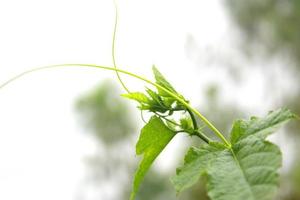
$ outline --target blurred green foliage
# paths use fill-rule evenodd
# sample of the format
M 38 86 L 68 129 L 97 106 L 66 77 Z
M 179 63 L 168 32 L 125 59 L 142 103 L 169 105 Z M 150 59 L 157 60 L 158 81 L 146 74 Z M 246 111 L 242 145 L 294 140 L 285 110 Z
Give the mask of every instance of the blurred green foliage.
M 82 120 L 87 128 L 91 130 L 91 133 L 95 136 L 97 140 L 102 141 L 106 144 L 118 143 L 121 140 L 123 140 L 135 131 L 135 126 L 133 123 L 128 106 L 124 102 L 124 101 L 120 96 L 118 90 L 115 85 L 108 81 L 104 81 L 102 84 L 82 97 L 77 103 L 77 107 L 82 116 Z
M 211 84 L 206 88 L 205 93 L 205 106 L 203 106 L 202 110 L 205 115 L 209 119 L 219 128 L 221 132 L 225 134 L 227 138 L 228 138 L 230 131 L 232 127 L 232 122 L 236 119 L 241 119 L 246 117 L 243 113 L 241 108 L 235 105 L 233 105 L 229 103 L 224 103 L 220 97 L 220 89 L 217 84 Z
M 250 0 L 227 0 L 227 5 L 229 12 L 233 19 L 239 26 L 243 32 L 247 43 L 245 46 L 251 46 L 251 44 L 260 44 L 270 56 L 278 52 L 287 52 L 287 55 L 292 57 L 297 62 L 297 66 L 300 67 L 300 58 L 299 54 L 300 50 L 300 0 Z

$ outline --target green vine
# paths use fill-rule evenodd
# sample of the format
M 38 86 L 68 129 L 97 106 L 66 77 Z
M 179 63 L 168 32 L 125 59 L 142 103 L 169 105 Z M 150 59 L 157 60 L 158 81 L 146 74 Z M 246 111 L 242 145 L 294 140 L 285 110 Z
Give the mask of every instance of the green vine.
M 175 188 L 178 193 L 187 188 L 195 184 L 201 176 L 208 176 L 207 188 L 209 197 L 213 200 L 271 200 L 278 185 L 278 170 L 281 165 L 281 153 L 279 148 L 274 144 L 266 140 L 266 137 L 275 131 L 282 125 L 290 120 L 298 117 L 287 109 L 279 109 L 269 113 L 265 118 L 252 118 L 249 120 L 236 120 L 233 124 L 229 140 L 205 117 L 197 110 L 191 106 L 187 100 L 178 92 L 174 88 L 158 70 L 156 67 L 153 67 L 155 82 L 131 72 L 118 68 L 116 63 L 115 54 L 115 45 L 118 20 L 118 8 L 114 1 L 116 15 L 112 40 L 112 57 L 113 67 L 104 66 L 93 64 L 66 64 L 52 65 L 31 69 L 19 74 L 0 85 L 0 90 L 12 82 L 30 73 L 43 70 L 66 67 L 73 67 L 96 68 L 115 72 L 120 83 L 127 93 L 122 96 L 136 101 L 141 112 L 141 117 L 146 124 L 142 129 L 139 139 L 136 146 L 136 153 L 143 156 L 134 178 L 130 200 L 134 200 L 140 185 L 151 165 L 161 152 L 178 133 L 185 133 L 191 136 L 197 136 L 205 143 L 199 147 L 191 147 L 185 157 L 183 166 L 178 168 L 175 176 L 171 180 Z M 145 92 L 131 92 L 126 86 L 121 78 L 120 73 L 140 80 L 154 87 L 155 89 L 146 88 Z M 196 117 L 216 135 L 223 142 L 213 141 L 202 131 L 203 125 L 200 129 Z M 143 111 L 151 112 L 152 116 L 147 122 L 143 117 Z M 176 112 L 181 118 L 177 121 L 173 116 Z M 257 185 L 265 185 L 258 189 Z

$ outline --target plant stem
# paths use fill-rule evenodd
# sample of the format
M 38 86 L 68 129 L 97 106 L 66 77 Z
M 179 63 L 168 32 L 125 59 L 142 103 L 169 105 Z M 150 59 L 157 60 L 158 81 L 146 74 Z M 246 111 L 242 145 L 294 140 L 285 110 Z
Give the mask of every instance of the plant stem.
M 208 126 L 215 134 L 215 135 L 221 139 L 229 149 L 231 149 L 231 145 L 226 139 L 220 131 L 208 120 L 199 112 L 193 108 L 189 106 L 192 112 L 193 112 Z
M 197 122 L 194 115 L 190 109 L 187 109 L 188 112 L 192 120 L 193 124 L 193 127 L 196 131 L 198 128 Z
M 98 68 L 112 71 L 116 71 L 136 78 L 148 83 L 162 90 L 168 94 L 173 97 L 181 103 L 188 109 L 192 112 L 196 114 L 216 135 L 217 136 L 225 143 L 228 148 L 231 148 L 231 145 L 215 126 L 208 120 L 199 112 L 188 104 L 185 100 L 180 97 L 167 89 L 158 84 L 151 81 L 145 78 L 130 72 L 120 69 L 92 64 L 62 64 L 58 65 L 51 65 L 32 69 L 24 72 L 12 78 L 0 85 L 0 89 L 4 87 L 15 80 L 27 74 L 37 71 L 39 71 L 47 69 L 63 67 L 81 67 Z
M 205 142 L 209 144 L 209 142 L 212 140 L 203 133 L 198 130 L 198 127 L 197 122 L 194 115 L 190 109 L 187 109 L 188 112 L 191 118 L 193 123 L 194 133 L 196 133 L 195 135 L 202 139 Z
M 196 134 L 195 135 L 202 139 L 202 140 L 208 144 L 211 142 L 211 139 L 206 136 L 205 134 L 198 131 L 195 131 Z

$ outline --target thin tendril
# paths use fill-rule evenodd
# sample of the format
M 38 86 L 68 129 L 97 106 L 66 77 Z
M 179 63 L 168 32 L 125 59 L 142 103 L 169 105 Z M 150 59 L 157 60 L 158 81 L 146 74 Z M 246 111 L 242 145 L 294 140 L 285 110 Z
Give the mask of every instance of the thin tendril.
M 177 126 L 181 126 L 179 124 L 167 118 L 167 116 L 162 115 L 156 112 L 154 112 L 155 114 L 169 122 Z
M 126 74 L 132 77 L 134 77 L 154 86 L 162 90 L 168 94 L 173 97 L 193 112 L 215 133 L 216 137 L 217 136 L 224 142 L 229 149 L 231 148 L 231 145 L 216 127 L 198 111 L 192 107 L 181 97 L 176 94 L 175 94 L 164 87 L 145 78 L 130 72 L 112 67 L 109 67 L 91 64 L 63 64 L 59 65 L 53 65 L 36 68 L 26 71 L 12 78 L 0 85 L 0 89 L 4 87 L 15 80 L 25 75 L 33 72 L 42 70 L 46 69 L 62 67 L 76 67 L 74 66 L 80 67 L 99 68 L 112 71 L 116 71 L 121 73 Z
M 113 3 L 114 1 L 115 13 L 115 20 L 113 33 L 112 44 L 112 55 L 113 65 L 115 69 L 117 69 L 116 61 L 115 56 L 115 47 L 116 35 L 118 24 L 118 9 L 116 1 L 114 0 Z M 129 89 L 126 86 L 122 80 L 118 71 L 116 70 L 116 74 L 118 79 L 122 86 L 127 92 L 128 93 L 130 93 Z
M 147 123 L 144 117 L 142 109 L 140 113 L 142 121 L 146 124 L 147 124 Z

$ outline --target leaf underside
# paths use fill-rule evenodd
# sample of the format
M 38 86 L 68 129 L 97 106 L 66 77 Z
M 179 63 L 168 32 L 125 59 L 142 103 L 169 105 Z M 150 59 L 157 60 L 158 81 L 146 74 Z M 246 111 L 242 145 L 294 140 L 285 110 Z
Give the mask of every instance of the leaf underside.
M 280 149 L 274 144 L 265 140 L 267 136 L 277 130 L 279 126 L 291 119 L 297 117 L 286 109 L 280 109 L 270 113 L 264 118 L 252 118 L 248 121 L 239 120 L 234 123 L 231 135 L 231 140 L 232 148 L 228 149 L 222 144 L 213 142 L 208 145 L 205 145 L 199 148 L 191 148 L 186 155 L 184 165 L 177 170 L 176 176 L 171 179 L 178 193 L 187 188 L 195 184 L 201 176 L 207 176 L 207 189 L 209 197 L 213 200 L 271 200 L 276 193 L 278 186 L 278 178 L 279 180 L 278 169 L 280 168 L 282 160 Z
M 159 118 L 154 116 L 149 121 L 143 128 L 136 146 L 136 152 L 138 156 L 143 154 L 143 158 L 139 165 L 134 178 L 132 191 L 131 193 L 130 200 L 135 199 L 136 194 L 141 183 L 145 175 L 152 164 L 157 157 L 172 139 L 176 134 L 168 128 L 166 126 L 163 121 Z

